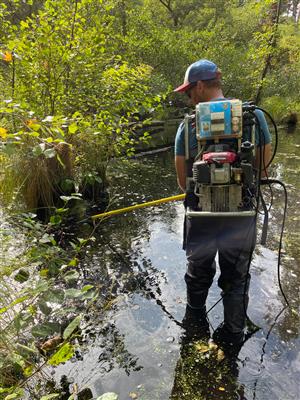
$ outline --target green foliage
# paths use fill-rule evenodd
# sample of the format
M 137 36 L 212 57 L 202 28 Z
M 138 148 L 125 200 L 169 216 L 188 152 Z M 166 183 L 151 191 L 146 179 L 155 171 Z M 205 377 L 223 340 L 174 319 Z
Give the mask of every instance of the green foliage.
M 0 304 L 1 341 L 0 354 L 0 387 L 8 390 L 8 396 L 17 395 L 10 398 L 19 398 L 16 389 L 20 383 L 25 381 L 40 370 L 43 359 L 51 365 L 57 365 L 70 359 L 74 353 L 74 346 L 73 341 L 82 319 L 82 314 L 76 315 L 76 308 L 72 311 L 67 305 L 70 299 L 78 304 L 89 304 L 97 298 L 97 290 L 91 285 L 84 285 L 77 269 L 77 261 L 84 246 L 88 243 L 89 239 L 78 239 L 64 249 L 58 245 L 54 233 L 51 233 L 53 223 L 44 226 L 36 220 L 36 216 L 29 214 L 25 214 L 20 217 L 10 220 L 22 243 L 18 251 L 6 252 L 6 256 L 1 258 L 0 265 L 1 274 L 0 291 L 6 295 L 1 297 Z M 7 237 L 7 248 L 12 249 L 11 243 L 12 237 Z M 71 279 L 72 275 L 76 278 L 76 289 L 68 285 L 74 285 L 75 281 Z M 0 233 L 0 239 L 2 244 L 2 238 Z
M 283 86 L 290 92 L 287 101 L 298 102 L 298 89 L 299 53 L 299 32 L 292 15 L 296 18 L 292 8 L 297 9 L 299 2 L 289 5 L 290 11 L 287 15 L 286 3 L 282 3 L 282 8 L 278 28 L 275 22 L 278 2 L 271 0 L 259 1 L 251 0 L 240 2 L 219 1 L 215 2 L 204 2 L 190 1 L 182 3 L 175 0 L 165 1 L 148 0 L 135 4 L 126 2 L 126 35 L 125 42 L 126 54 L 129 59 L 153 65 L 155 77 L 152 82 L 158 89 L 177 86 L 182 81 L 187 65 L 200 58 L 207 58 L 215 61 L 223 72 L 224 91 L 227 96 L 239 97 L 245 100 L 255 99 L 258 89 L 263 86 L 263 95 L 267 96 L 279 93 L 281 97 L 286 95 Z M 264 69 L 270 59 L 268 74 L 262 79 Z M 297 85 L 291 88 L 289 77 Z M 123 20 L 119 15 L 119 27 Z
M 74 347 L 73 345 L 69 343 L 65 343 L 48 361 L 49 364 L 55 366 L 67 361 L 74 356 Z
M 275 22 L 277 1 L 271 0 L 220 1 L 138 0 L 103 0 L 5 1 L 0 4 L 0 182 L 1 204 L 8 212 L 29 210 L 8 223 L 8 229 L 0 229 L 0 240 L 3 256 L 0 262 L 0 314 L 1 322 L 0 371 L 0 393 L 8 398 L 21 398 L 24 391 L 15 389 L 36 373 L 44 361 L 56 365 L 71 358 L 75 350 L 74 338 L 79 336 L 83 318 L 76 305 L 87 307 L 97 298 L 98 288 L 82 283 L 79 267 L 80 255 L 88 239 L 74 239 L 63 248 L 54 232 L 63 222 L 71 203 L 82 204 L 82 196 L 74 191 L 74 187 L 98 186 L 101 190 L 107 185 L 106 171 L 113 158 L 124 154 L 131 155 L 139 140 L 147 140 L 147 134 L 139 138 L 139 130 L 154 117 L 163 115 L 162 103 L 179 98 L 172 93 L 172 88 L 181 83 L 187 66 L 199 58 L 213 59 L 222 69 L 225 95 L 253 100 L 261 87 L 264 107 L 281 120 L 288 114 L 300 112 L 299 89 L 300 52 L 297 13 L 300 1 L 283 2 L 278 26 Z M 49 211 L 49 224 L 41 224 L 33 213 L 42 203 Z M 12 253 L 10 223 L 18 230 L 18 248 Z M 57 397 L 57 393 L 51 393 L 43 399 Z M 267 65 L 267 74 L 262 74 Z M 41 346 L 37 352 L 37 341 Z

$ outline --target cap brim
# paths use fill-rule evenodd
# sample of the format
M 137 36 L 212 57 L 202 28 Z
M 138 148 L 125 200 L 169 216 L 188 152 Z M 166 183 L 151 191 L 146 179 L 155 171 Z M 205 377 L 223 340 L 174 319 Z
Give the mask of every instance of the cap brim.
M 174 88 L 174 92 L 184 92 L 189 89 L 189 87 L 193 84 L 191 83 L 187 82 L 189 83 L 185 83 L 181 85 L 175 89 Z

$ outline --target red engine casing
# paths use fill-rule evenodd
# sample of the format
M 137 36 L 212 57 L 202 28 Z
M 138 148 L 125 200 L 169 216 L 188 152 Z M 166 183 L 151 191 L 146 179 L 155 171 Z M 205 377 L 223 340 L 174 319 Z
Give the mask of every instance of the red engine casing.
M 231 152 L 227 151 L 229 152 L 212 152 L 203 154 L 202 160 L 207 163 L 209 164 L 214 163 L 224 164 L 225 163 L 233 164 L 236 160 L 237 159 L 237 155 L 235 152 Z

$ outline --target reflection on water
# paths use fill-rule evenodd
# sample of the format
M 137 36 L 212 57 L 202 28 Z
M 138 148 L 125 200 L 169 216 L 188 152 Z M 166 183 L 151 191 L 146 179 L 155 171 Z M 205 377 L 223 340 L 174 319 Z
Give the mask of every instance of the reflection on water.
M 258 245 L 253 262 L 250 293 L 249 316 L 261 329 L 246 341 L 237 358 L 219 357 L 217 351 L 202 352 L 199 343 L 185 343 L 180 325 L 185 309 L 185 286 L 183 278 L 185 270 L 185 255 L 181 248 L 182 236 L 183 206 L 179 203 L 171 203 L 114 217 L 98 226 L 95 245 L 91 246 L 81 267 L 87 282 L 97 283 L 103 292 L 110 291 L 111 297 L 105 310 L 96 304 L 90 309 L 81 350 L 81 357 L 58 367 L 54 373 L 58 382 L 64 374 L 81 389 L 89 386 L 95 398 L 106 392 L 116 392 L 120 400 L 135 399 L 149 400 L 188 399 L 232 399 L 287 400 L 298 399 L 299 386 L 298 373 L 300 365 L 299 352 L 299 311 L 300 256 L 299 249 L 300 215 L 299 211 L 300 169 L 300 136 L 298 131 L 292 136 L 281 132 L 279 150 L 270 174 L 288 185 L 289 203 L 282 261 L 281 278 L 283 288 L 294 310 L 284 309 L 285 304 L 279 290 L 277 278 L 277 252 L 283 209 L 283 197 L 281 188 L 274 186 L 267 246 Z M 178 193 L 173 164 L 172 153 L 133 160 L 125 167 L 113 166 L 118 175 L 113 181 L 115 206 L 119 207 L 172 195 Z M 218 304 L 211 312 L 209 317 L 213 330 L 222 322 L 222 305 Z M 209 308 L 220 298 L 219 288 L 214 283 L 209 296 Z
M 175 373 L 174 382 L 170 397 L 170 400 L 181 400 L 187 398 L 190 400 L 209 399 L 231 400 L 240 399 L 245 399 L 245 386 L 238 381 L 239 370 L 237 360 L 237 353 L 231 356 L 222 354 L 220 349 L 209 349 L 206 341 L 202 342 L 201 340 L 195 342 L 183 343 L 180 353 L 180 357 L 175 369 Z

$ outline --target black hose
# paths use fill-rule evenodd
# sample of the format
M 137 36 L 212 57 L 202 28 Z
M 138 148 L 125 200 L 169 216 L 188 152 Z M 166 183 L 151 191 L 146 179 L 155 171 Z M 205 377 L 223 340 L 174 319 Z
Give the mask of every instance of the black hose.
M 280 236 L 278 252 L 278 261 L 277 268 L 278 282 L 281 293 L 288 307 L 290 307 L 289 302 L 283 290 L 281 282 L 280 273 L 281 254 L 284 229 L 287 210 L 288 199 L 287 192 L 285 185 L 280 181 L 276 179 L 271 179 L 267 177 L 267 179 L 261 181 L 259 178 L 260 183 L 264 185 L 268 184 L 269 188 L 271 184 L 278 184 L 283 187 L 284 192 L 285 202 L 284 207 L 283 218 Z M 271 115 L 267 111 L 260 107 L 254 106 L 254 108 L 261 111 L 267 115 L 271 121 L 274 127 L 275 133 L 275 144 L 272 156 L 270 160 L 267 165 L 263 168 L 267 173 L 267 169 L 274 159 L 277 152 L 278 142 L 278 131 L 277 126 L 274 120 Z M 258 123 L 260 121 L 256 118 Z M 261 131 L 260 126 L 259 127 L 259 131 Z M 263 138 L 264 140 L 264 135 Z
M 278 249 L 278 259 L 277 268 L 278 282 L 281 293 L 288 307 L 290 307 L 289 301 L 288 300 L 284 292 L 282 287 L 280 274 L 281 260 L 282 245 L 283 237 L 284 230 L 286 217 L 288 200 L 287 191 L 285 185 L 280 181 L 276 179 L 270 179 L 265 180 L 262 181 L 262 184 L 277 184 L 281 186 L 283 188 L 284 192 L 285 202 L 284 207 L 282 224 Z
M 278 129 L 276 124 L 274 120 L 270 114 L 265 110 L 264 109 L 257 106 L 253 106 L 255 107 L 253 108 L 261 111 L 267 115 L 271 121 L 274 127 L 275 133 L 275 143 L 272 156 L 266 167 L 266 169 L 270 166 L 274 159 L 277 152 L 278 142 Z

